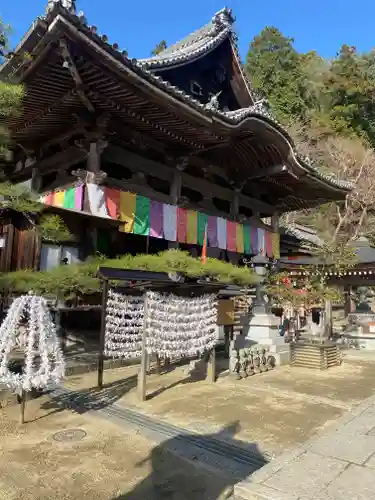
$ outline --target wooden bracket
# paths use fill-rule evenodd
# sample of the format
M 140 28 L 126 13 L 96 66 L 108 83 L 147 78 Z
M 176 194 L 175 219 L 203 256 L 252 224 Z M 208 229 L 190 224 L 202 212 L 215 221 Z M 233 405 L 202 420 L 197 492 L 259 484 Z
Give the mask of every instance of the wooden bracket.
M 84 84 L 79 72 L 69 50 L 67 41 L 63 39 L 59 41 L 61 55 L 64 61 L 63 65 L 70 73 L 74 81 L 76 88 L 77 93 L 86 107 L 91 113 L 95 113 L 95 107 L 87 96 L 84 90 Z

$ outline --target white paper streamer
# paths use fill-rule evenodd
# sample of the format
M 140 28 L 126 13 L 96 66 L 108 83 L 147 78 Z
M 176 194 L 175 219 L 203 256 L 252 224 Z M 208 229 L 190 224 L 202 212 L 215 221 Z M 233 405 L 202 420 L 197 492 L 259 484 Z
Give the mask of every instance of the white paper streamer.
M 146 345 L 149 354 L 155 353 L 162 357 L 172 358 L 177 357 L 196 356 L 214 347 L 217 341 L 217 302 L 216 295 L 211 294 L 193 298 L 182 297 L 171 294 L 162 294 L 148 291 L 147 308 L 147 334 Z
M 140 357 L 142 348 L 142 335 L 144 323 L 144 300 L 142 296 L 131 296 L 109 290 L 106 311 L 105 348 L 104 354 L 109 357 L 127 359 Z
M 54 323 L 51 318 L 45 299 L 37 296 L 30 295 L 17 298 L 12 304 L 0 328 L 0 381 L 13 391 L 31 391 L 32 388 L 43 389 L 52 387 L 58 384 L 64 375 L 65 365 Z M 25 347 L 25 360 L 23 374 L 12 373 L 8 367 L 10 353 L 17 346 Z M 25 313 L 27 313 L 28 324 L 20 334 L 20 321 L 25 318 Z
M 147 292 L 146 349 L 149 354 L 157 354 L 161 357 L 175 358 L 191 356 L 196 356 L 214 347 L 217 341 L 217 304 L 216 295 L 206 295 L 195 298 L 180 297 L 172 294 L 164 294 L 153 292 Z M 141 357 L 142 352 L 142 336 L 144 325 L 144 296 L 131 296 L 109 290 L 106 310 L 105 355 L 109 357 L 129 359 Z

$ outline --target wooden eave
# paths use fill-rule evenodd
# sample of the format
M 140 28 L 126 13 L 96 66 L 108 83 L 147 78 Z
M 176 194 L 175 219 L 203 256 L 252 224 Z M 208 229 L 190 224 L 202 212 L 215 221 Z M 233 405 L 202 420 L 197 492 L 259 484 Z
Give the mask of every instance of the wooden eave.
M 121 122 L 163 143 L 171 150 L 190 155 L 200 154 L 209 163 L 219 164 L 234 181 L 243 188 L 257 192 L 257 186 L 261 185 L 269 192 L 272 203 L 280 212 L 316 206 L 328 200 L 343 199 L 347 191 L 341 187 L 316 177 L 313 172 L 301 168 L 294 154 L 291 144 L 277 127 L 259 116 L 249 116 L 240 123 L 234 123 L 190 99 L 188 103 L 183 92 L 144 71 L 95 34 L 76 17 L 59 10 L 33 52 L 33 60 L 20 66 L 15 74 L 27 87 L 23 116 L 15 117 L 10 121 L 14 141 L 29 147 L 39 145 L 72 128 L 73 115 L 86 110 L 79 92 L 83 92 L 98 113 L 108 112 L 113 120 Z M 64 61 L 58 49 L 58 44 L 61 39 L 66 40 L 83 83 L 82 88 L 78 90 L 71 75 L 63 65 Z M 276 165 L 287 165 L 286 169 L 270 174 L 269 169 Z M 265 173 L 250 183 L 247 178 L 260 171 Z

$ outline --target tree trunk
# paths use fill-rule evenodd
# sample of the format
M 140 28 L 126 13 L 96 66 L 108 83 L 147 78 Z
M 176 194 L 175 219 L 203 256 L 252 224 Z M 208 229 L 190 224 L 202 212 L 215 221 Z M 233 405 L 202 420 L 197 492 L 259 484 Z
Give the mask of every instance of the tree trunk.
M 324 328 L 323 330 L 324 334 L 324 337 L 327 339 L 331 337 L 332 333 L 332 301 L 327 299 L 325 301 Z

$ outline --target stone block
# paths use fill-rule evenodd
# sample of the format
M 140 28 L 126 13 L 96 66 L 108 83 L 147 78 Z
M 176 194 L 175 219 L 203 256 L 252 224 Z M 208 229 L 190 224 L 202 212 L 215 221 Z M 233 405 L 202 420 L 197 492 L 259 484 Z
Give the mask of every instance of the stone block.
M 289 365 L 291 360 L 291 355 L 290 351 L 284 351 L 282 352 L 275 353 L 271 353 L 275 358 L 276 362 L 276 366 L 280 366 Z
M 319 439 L 310 447 L 310 451 L 323 455 L 322 460 L 324 463 L 326 457 L 330 457 L 337 458 L 342 460 L 360 465 L 364 464 L 367 459 L 374 453 L 375 447 L 375 437 L 354 434 L 349 432 L 345 432 L 345 428 L 334 434 L 328 434 Z
M 252 474 L 248 480 L 248 481 L 258 483 L 262 483 L 268 479 L 290 463 L 296 460 L 299 456 L 303 455 L 306 451 L 305 447 L 301 445 L 283 453 L 277 457 L 273 459 L 266 465 L 261 468 Z
M 369 467 L 375 469 L 375 450 L 374 453 L 365 464 L 366 467 Z
M 299 500 L 297 495 L 292 492 L 285 493 L 278 491 L 266 486 L 255 483 L 251 483 L 250 481 L 245 481 L 247 482 L 242 482 L 235 485 L 234 490 L 235 497 L 238 496 L 243 499 L 250 500 Z
M 374 500 L 375 496 L 375 475 L 374 470 L 366 467 L 361 467 L 352 463 L 341 475 L 337 477 L 314 498 L 314 500 L 342 500 L 346 499 L 355 500 Z
M 311 452 L 307 452 L 283 468 L 263 483 L 276 490 L 287 493 L 291 492 L 295 494 L 299 497 L 313 497 L 320 492 L 322 488 L 328 485 L 333 479 L 341 474 L 347 466 L 347 463 L 338 459 L 327 457 L 323 459 L 320 455 Z
M 374 432 L 372 432 L 375 427 L 375 414 L 374 410 L 370 408 L 366 410 L 360 415 L 348 422 L 343 429 L 343 432 L 352 434 L 357 435 L 365 435 L 374 436 L 375 434 Z
M 269 347 L 269 352 L 273 353 L 286 352 L 290 352 L 290 344 L 286 344 L 286 343 L 281 344 L 277 343 L 278 344 L 273 344 L 270 346 Z

